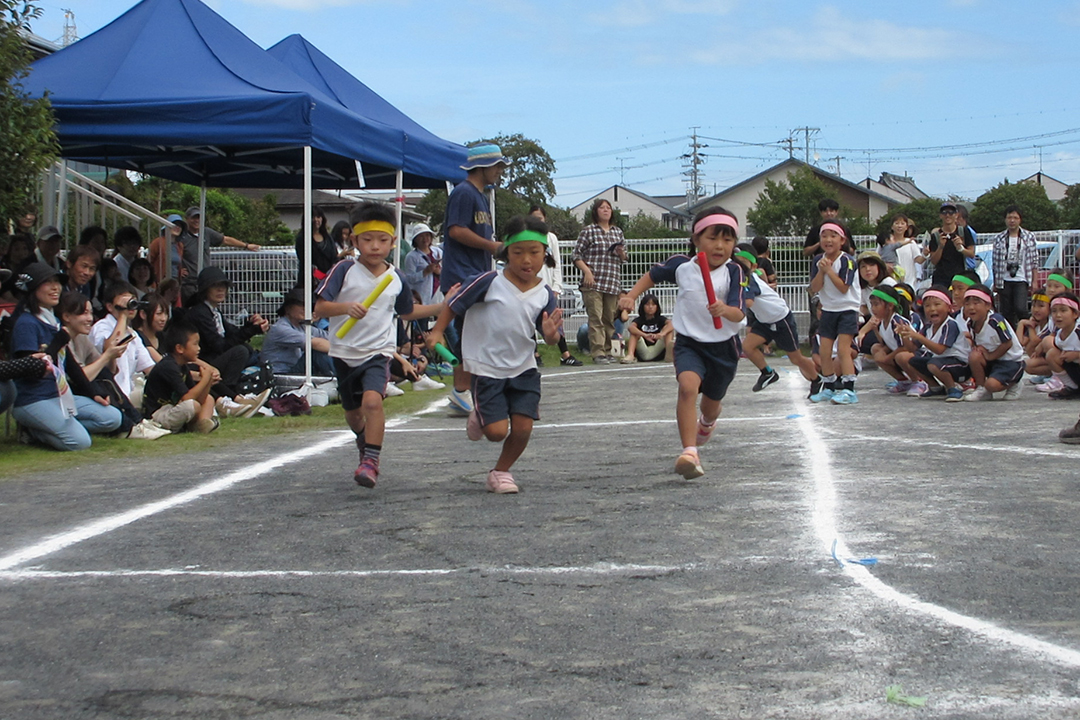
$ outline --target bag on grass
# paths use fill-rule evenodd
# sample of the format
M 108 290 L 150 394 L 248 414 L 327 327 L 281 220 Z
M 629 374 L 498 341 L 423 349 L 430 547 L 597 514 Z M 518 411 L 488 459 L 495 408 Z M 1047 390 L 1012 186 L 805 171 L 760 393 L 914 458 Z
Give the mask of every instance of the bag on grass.
M 274 375 L 270 366 L 264 362 L 260 362 L 256 365 L 247 366 L 241 375 L 236 388 L 238 393 L 242 395 L 259 394 L 268 389 L 271 389 L 271 397 L 276 397 L 277 393 Z

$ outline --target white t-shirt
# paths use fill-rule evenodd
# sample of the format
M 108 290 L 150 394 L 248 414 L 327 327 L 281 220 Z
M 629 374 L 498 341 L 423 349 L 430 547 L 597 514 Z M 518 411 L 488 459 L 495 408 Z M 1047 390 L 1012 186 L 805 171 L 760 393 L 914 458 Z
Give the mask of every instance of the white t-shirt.
M 383 272 L 376 276 L 359 260 L 348 258 L 337 263 L 319 286 L 317 295 L 325 301 L 341 303 L 363 302 L 388 272 L 393 273 L 391 282 L 373 303 L 363 318 L 359 319 L 343 339 L 337 338 L 337 332 L 350 318 L 347 314 L 329 318 L 330 356 L 341 360 L 351 367 L 357 367 L 377 355 L 392 357 L 397 345 L 397 328 L 394 314 L 403 315 L 411 313 L 414 306 L 411 288 L 397 270 L 387 264 Z
M 723 319 L 721 328 L 716 328 L 708 308 L 708 300 L 701 270 L 695 258 L 677 254 L 664 263 L 653 267 L 648 273 L 654 282 L 675 282 L 679 287 L 672 319 L 674 328 L 679 335 L 685 335 L 705 344 L 726 341 L 737 335 L 746 323 L 745 316 L 739 323 Z M 716 298 L 730 306 L 745 310 L 742 282 L 744 277 L 740 266 L 730 260 L 709 272 Z
M 124 352 L 117 360 L 117 369 L 114 375 L 114 379 L 118 387 L 125 395 L 130 396 L 133 389 L 134 377 L 139 372 L 147 372 L 154 367 L 155 362 L 143 343 L 141 337 L 133 330 L 128 330 L 134 336 L 127 346 Z M 91 330 L 90 338 L 98 352 L 102 352 L 105 340 L 112 334 L 116 327 L 117 321 L 113 315 L 109 314 L 94 324 Z
M 968 332 L 972 333 L 974 344 L 981 346 L 989 352 L 993 352 L 1003 343 L 1010 343 L 1011 347 L 1000 359 L 1011 361 L 1020 361 L 1023 357 L 1023 347 L 1012 328 L 1002 315 L 996 312 L 989 314 L 981 329 L 976 333 L 970 323 Z
M 847 253 L 842 253 L 832 262 L 832 267 L 837 273 L 848 288 L 847 292 L 843 292 L 836 286 L 831 278 L 826 275 L 822 288 L 818 294 L 822 310 L 830 312 L 859 311 L 862 303 L 860 282 L 855 259 Z M 822 272 L 817 264 L 824 255 L 819 255 L 814 258 L 811 268 L 810 281 L 814 280 L 818 273 Z

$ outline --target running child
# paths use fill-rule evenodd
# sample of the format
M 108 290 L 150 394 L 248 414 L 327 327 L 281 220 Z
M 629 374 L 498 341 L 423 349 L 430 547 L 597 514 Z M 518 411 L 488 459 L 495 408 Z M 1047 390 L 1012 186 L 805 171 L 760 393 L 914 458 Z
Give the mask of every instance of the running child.
M 1047 360 L 1054 374 L 1061 384 L 1061 388 L 1049 393 L 1049 397 L 1054 400 L 1080 398 L 1080 335 L 1077 331 L 1077 321 L 1080 316 L 1080 307 L 1076 295 L 1066 292 L 1051 300 L 1051 311 L 1056 329 L 1053 336 L 1053 346 L 1047 353 Z
M 536 331 L 541 332 L 547 344 L 556 345 L 560 336 L 562 313 L 554 293 L 539 277 L 545 262 L 548 239 L 548 225 L 534 216 L 516 216 L 507 223 L 505 240 L 496 257 L 506 263 L 502 271 L 489 271 L 466 280 L 460 292 L 442 311 L 427 339 L 429 349 L 445 343 L 444 333 L 456 316 L 463 316 L 462 335 L 462 362 L 472 377 L 473 406 L 467 422 L 467 436 L 473 442 L 485 437 L 492 442 L 503 442 L 501 454 L 486 479 L 486 490 L 498 494 L 517 493 L 519 489 L 510 470 L 527 446 L 535 419 L 539 419 L 541 380 L 533 353 Z
M 856 340 L 858 346 L 870 345 L 872 357 L 877 365 L 895 380 L 887 390 L 893 394 L 906 393 L 916 376 L 907 374 L 903 365 L 914 355 L 917 349 L 914 343 L 909 339 L 911 324 L 907 317 L 908 309 L 907 303 L 893 286 L 880 285 L 872 289 L 869 300 L 872 316 L 864 325 L 859 335 L 865 334 L 869 342 Z
M 818 332 L 820 340 L 820 353 L 824 386 L 809 399 L 816 403 L 829 400 L 836 404 L 853 404 L 859 401 L 854 389 L 856 375 L 853 360 L 849 353 L 839 352 L 838 363 L 833 362 L 833 346 L 837 343 L 841 349 L 850 345 L 858 330 L 858 315 L 861 302 L 861 294 L 855 259 L 842 248 L 851 240 L 847 229 L 836 221 L 827 221 L 820 227 L 821 254 L 816 256 L 812 264 L 809 290 L 820 298 L 822 311 Z
M 675 345 L 674 362 L 678 384 L 677 423 L 683 448 L 675 463 L 675 471 L 688 480 L 704 474 L 698 448 L 709 440 L 721 411 L 721 402 L 735 374 L 739 357 L 738 335 L 745 322 L 742 267 L 731 261 L 738 234 L 738 221 L 726 210 L 714 206 L 694 218 L 690 253 L 674 256 L 663 264 L 655 266 L 640 278 L 630 291 L 620 298 L 619 307 L 630 311 L 636 298 L 659 282 L 674 282 L 679 286 L 672 322 L 678 337 Z M 708 301 L 701 268 L 695 257 L 698 252 L 705 253 L 716 300 L 712 305 Z M 714 318 L 722 318 L 722 328 L 715 327 Z M 698 415 L 697 396 L 702 396 Z
M 620 362 L 624 364 L 635 363 L 640 359 L 646 362 L 672 356 L 673 352 L 667 352 L 671 347 L 674 336 L 674 328 L 669 319 L 663 316 L 658 297 L 652 293 L 646 293 L 641 299 L 638 309 L 638 316 L 628 323 L 626 330 L 629 336 L 626 353 Z
M 967 360 L 971 347 L 964 334 L 967 330 L 963 320 L 951 316 L 952 298 L 947 289 L 942 286 L 933 286 L 923 294 L 922 300 L 927 326 L 920 331 L 913 327 L 901 332 L 904 337 L 919 347 L 913 357 L 899 359 L 899 363 L 911 377 L 917 378 L 907 392 L 908 397 L 926 397 L 945 396 L 946 402 L 957 402 L 963 399 L 963 392 L 959 384 L 971 376 Z
M 965 294 L 964 313 L 968 322 L 968 338 L 972 345 L 968 360 L 975 386 L 974 390 L 963 399 L 967 401 L 991 400 L 993 393 L 1005 391 L 1004 400 L 1019 400 L 1022 387 L 1020 383 L 1024 372 L 1023 349 L 1015 333 L 1003 316 L 995 312 L 991 291 L 984 284 L 973 285 Z
M 775 341 L 777 345 L 799 369 L 803 376 L 810 384 L 810 396 L 819 392 L 823 381 L 812 359 L 802 354 L 799 344 L 796 323 L 792 312 L 784 300 L 767 281 L 757 273 L 757 257 L 750 245 L 741 244 L 735 254 L 734 260 L 742 265 L 748 281 L 745 294 L 745 305 L 752 310 L 752 320 L 743 343 L 743 353 L 761 372 L 751 391 L 758 392 L 780 379 L 778 373 L 768 364 L 762 349 Z
M 355 483 L 370 489 L 376 485 L 385 426 L 383 403 L 390 376 L 389 368 L 397 340 L 395 313 L 406 321 L 436 315 L 445 305 L 414 305 L 412 291 L 400 272 L 385 260 L 395 248 L 395 215 L 388 207 L 369 201 L 353 211 L 350 218 L 353 228 L 351 242 L 360 253 L 359 258 L 347 258 L 334 265 L 317 289 L 316 314 L 330 319 L 330 350 L 347 423 L 354 433 L 361 461 L 354 474 Z M 392 273 L 394 278 L 368 309 L 360 303 L 377 287 L 385 273 Z M 336 334 L 350 317 L 358 321 L 342 340 Z

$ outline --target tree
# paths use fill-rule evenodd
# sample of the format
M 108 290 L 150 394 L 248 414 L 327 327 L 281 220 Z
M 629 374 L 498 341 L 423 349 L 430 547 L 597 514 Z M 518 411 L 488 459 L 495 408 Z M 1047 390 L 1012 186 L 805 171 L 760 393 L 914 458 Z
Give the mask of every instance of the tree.
M 746 222 L 753 227 L 755 234 L 770 236 L 803 236 L 821 220 L 817 204 L 824 198 L 834 197 L 836 193 L 807 167 L 801 167 L 787 175 L 787 183 L 766 180 L 765 189 L 759 194 L 756 204 L 747 214 Z M 873 228 L 865 216 L 859 214 L 849 207 L 841 204 L 839 215 L 840 221 L 846 224 L 853 235 L 870 234 Z
M 685 237 L 687 233 L 672 230 L 664 225 L 662 221 L 639 210 L 626 224 L 624 228 L 624 237 L 629 238 L 666 238 Z
M 1016 205 L 1020 208 L 1023 219 L 1022 226 L 1029 230 L 1046 230 L 1058 228 L 1059 210 L 1047 196 L 1044 188 L 1039 184 L 1026 182 L 1010 183 L 1006 178 L 1002 183 L 978 197 L 971 211 L 970 224 L 977 232 L 995 234 L 1005 229 L 1004 215 L 1006 206 Z
M 555 162 L 547 152 L 537 141 L 526 138 L 520 133 L 509 135 L 499 135 L 479 142 L 497 144 L 505 157 L 511 161 L 504 173 L 501 187 L 523 198 L 532 204 L 543 204 L 556 193 L 552 176 L 555 171 Z
M 1080 228 L 1080 184 L 1072 185 L 1067 188 L 1065 198 L 1059 203 L 1060 215 L 1060 226 L 1064 229 L 1073 229 Z
M 874 233 L 879 237 L 890 233 L 893 220 L 897 214 L 905 214 L 914 225 L 916 234 L 920 235 L 940 225 L 940 211 L 941 200 L 933 198 L 925 198 L 916 200 L 894 207 L 878 221 Z
M 48 98 L 32 99 L 24 89 L 21 82 L 27 77 L 32 56 L 20 32 L 29 30 L 30 21 L 40 17 L 42 10 L 27 2 L 16 0 L 0 0 L 0 105 L 0 184 L 0 212 L 5 219 L 21 215 L 32 198 L 40 173 L 52 163 L 60 151 L 54 129 L 55 121 Z

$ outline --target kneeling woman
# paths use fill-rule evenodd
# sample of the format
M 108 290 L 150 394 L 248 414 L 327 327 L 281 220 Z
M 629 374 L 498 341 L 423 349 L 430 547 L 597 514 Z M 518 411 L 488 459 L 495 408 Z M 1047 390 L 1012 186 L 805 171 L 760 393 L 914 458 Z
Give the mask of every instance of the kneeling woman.
M 76 363 L 67 361 L 67 335 L 56 337 L 61 328 L 54 313 L 60 299 L 61 285 L 59 277 L 54 269 L 42 263 L 33 263 L 22 271 L 18 284 L 27 294 L 15 323 L 12 335 L 12 351 L 16 358 L 38 353 L 47 348 L 56 358 L 53 375 L 42 378 L 15 380 L 17 393 L 12 415 L 35 440 L 59 450 L 84 450 L 91 446 L 90 433 L 113 433 L 122 423 L 121 411 L 108 405 L 104 397 L 94 394 L 94 390 Z

